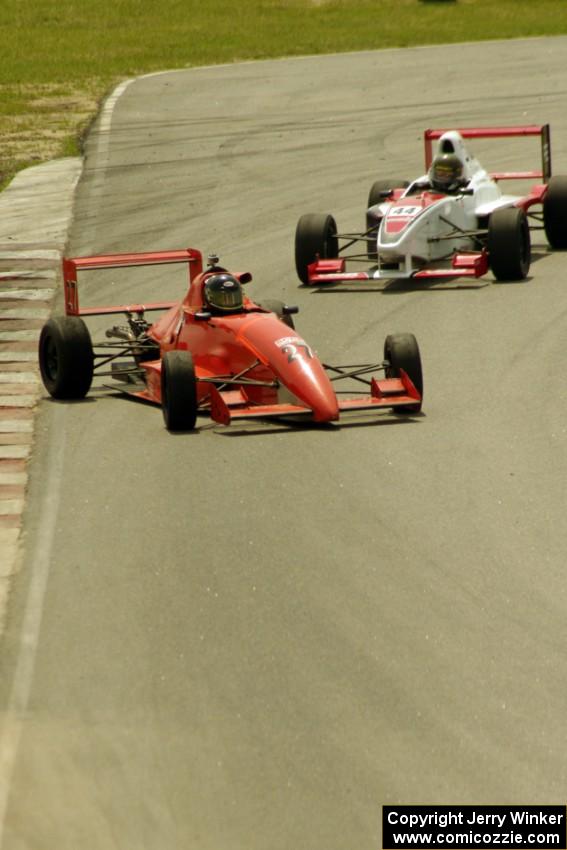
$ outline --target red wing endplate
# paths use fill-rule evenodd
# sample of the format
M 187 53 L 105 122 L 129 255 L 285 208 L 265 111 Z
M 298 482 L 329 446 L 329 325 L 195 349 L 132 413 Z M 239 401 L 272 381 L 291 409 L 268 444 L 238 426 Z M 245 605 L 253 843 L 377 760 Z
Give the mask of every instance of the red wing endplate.
M 339 402 L 340 410 L 348 411 L 370 409 L 380 407 L 393 409 L 410 407 L 414 408 L 421 403 L 421 395 L 405 372 L 402 369 L 400 378 L 389 378 L 378 380 L 372 378 L 371 385 L 371 396 L 351 399 L 346 399 Z

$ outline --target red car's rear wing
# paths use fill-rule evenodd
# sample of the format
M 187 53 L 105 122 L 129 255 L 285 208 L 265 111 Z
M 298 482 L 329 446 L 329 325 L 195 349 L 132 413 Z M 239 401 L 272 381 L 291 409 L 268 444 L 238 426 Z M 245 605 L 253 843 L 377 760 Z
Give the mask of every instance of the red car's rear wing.
M 546 184 L 551 176 L 551 162 L 550 129 L 549 124 L 543 125 L 529 125 L 512 127 L 428 129 L 424 131 L 425 155 L 426 171 L 430 167 L 432 160 L 432 142 L 439 139 L 443 134 L 451 129 L 456 129 L 464 139 L 497 138 L 539 136 L 541 140 L 541 151 L 542 165 L 541 170 L 514 172 L 501 172 L 491 173 L 491 177 L 496 180 L 505 179 L 524 179 L 541 178 Z
M 189 283 L 202 271 L 202 253 L 195 249 L 182 249 L 182 250 L 139 253 L 100 255 L 63 259 L 63 272 L 66 315 L 92 315 L 167 309 L 178 302 L 156 302 L 148 304 L 140 304 L 79 308 L 77 275 L 79 271 L 182 263 L 188 263 Z

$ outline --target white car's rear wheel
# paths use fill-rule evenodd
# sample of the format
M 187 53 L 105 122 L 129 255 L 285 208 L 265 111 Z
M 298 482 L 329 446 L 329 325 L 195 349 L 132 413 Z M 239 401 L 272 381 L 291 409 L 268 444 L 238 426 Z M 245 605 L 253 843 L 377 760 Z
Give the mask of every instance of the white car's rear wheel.
M 550 246 L 554 249 L 567 249 L 567 176 L 558 176 L 550 178 L 543 204 L 543 215 L 545 232 Z
M 497 280 L 505 281 L 525 279 L 529 271 L 531 260 L 531 244 L 529 227 L 526 214 L 523 210 L 517 207 L 509 207 L 495 210 L 490 217 L 487 244 L 490 266 Z

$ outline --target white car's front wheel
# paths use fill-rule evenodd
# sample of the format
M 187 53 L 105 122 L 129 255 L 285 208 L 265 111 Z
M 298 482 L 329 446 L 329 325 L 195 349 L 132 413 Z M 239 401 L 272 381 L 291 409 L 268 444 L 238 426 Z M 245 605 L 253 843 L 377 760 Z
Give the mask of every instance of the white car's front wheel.
M 317 259 L 333 259 L 337 257 L 339 252 L 336 221 L 331 214 L 308 213 L 301 216 L 297 225 L 295 237 L 295 260 L 297 275 L 304 284 L 309 283 L 309 275 L 308 266 Z

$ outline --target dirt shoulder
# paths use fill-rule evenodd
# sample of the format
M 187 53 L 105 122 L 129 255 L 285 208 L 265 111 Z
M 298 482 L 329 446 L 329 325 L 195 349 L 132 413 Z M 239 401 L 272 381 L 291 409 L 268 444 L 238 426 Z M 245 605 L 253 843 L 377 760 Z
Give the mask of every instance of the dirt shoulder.
M 84 87 L 67 85 L 0 86 L 0 190 L 6 187 L 17 172 L 23 168 L 49 161 L 58 157 L 80 154 L 81 140 L 96 114 L 107 87 L 104 83 L 94 81 Z

